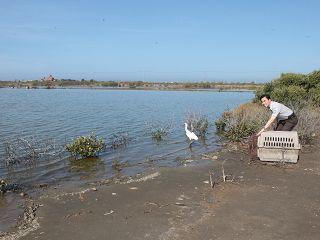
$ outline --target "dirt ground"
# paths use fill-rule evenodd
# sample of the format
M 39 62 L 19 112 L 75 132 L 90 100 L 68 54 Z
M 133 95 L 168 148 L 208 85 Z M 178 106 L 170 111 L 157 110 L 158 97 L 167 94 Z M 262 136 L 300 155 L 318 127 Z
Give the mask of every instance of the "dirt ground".
M 1 239 L 44 239 L 48 240 L 52 239 L 164 239 L 187 239 L 222 240 L 237 239 L 242 240 L 288 239 L 292 240 L 297 239 L 320 240 L 320 169 L 319 150 L 315 147 L 302 149 L 298 164 L 266 164 L 256 160 L 252 161 L 249 156 L 238 150 L 227 148 L 218 153 L 207 155 L 208 160 L 201 160 L 203 164 L 192 166 L 192 164 L 177 168 L 159 168 L 139 178 L 120 182 L 116 184 L 98 183 L 93 184 L 83 189 L 77 189 L 61 192 L 57 190 L 50 190 L 29 202 L 29 217 L 25 217 L 25 224 L 13 232 L 4 235 Z M 223 169 L 227 180 L 223 181 Z

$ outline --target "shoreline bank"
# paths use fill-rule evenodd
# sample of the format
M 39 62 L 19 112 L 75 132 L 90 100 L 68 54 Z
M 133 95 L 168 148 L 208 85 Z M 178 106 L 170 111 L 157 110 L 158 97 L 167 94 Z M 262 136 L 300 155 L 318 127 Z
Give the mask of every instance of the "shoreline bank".
M 2 236 L 2 239 L 68 239 L 72 238 L 83 239 L 101 239 L 107 236 L 111 239 L 266 239 L 318 239 L 320 232 L 320 197 L 318 180 L 320 175 L 320 166 L 318 158 L 319 150 L 315 147 L 302 150 L 297 164 L 265 164 L 257 160 L 251 161 L 249 156 L 238 149 L 223 148 L 220 152 L 207 155 L 206 165 L 194 166 L 187 165 L 175 168 L 156 168 L 146 176 L 116 184 L 102 183 L 96 183 L 84 189 L 75 189 L 64 192 L 47 191 L 32 200 L 34 211 L 33 225 L 27 227 L 30 231 L 23 236 L 23 232 L 16 231 Z M 222 166 L 228 181 L 222 182 Z
M 16 88 L 8 87 L 3 87 L 1 88 L 22 89 L 26 89 L 33 90 L 40 89 L 38 90 L 44 89 L 53 90 L 57 89 L 72 90 L 121 90 L 136 90 L 155 91 L 193 91 L 214 92 L 255 92 L 256 90 L 257 89 L 236 88 L 183 88 L 169 88 L 147 87 L 136 87 L 132 88 L 128 87 L 102 87 L 92 86 L 94 87 L 88 86 L 71 86 L 61 87 L 57 86 L 48 88 L 43 86 L 39 87 L 33 87 L 29 88 L 25 87 L 14 87 Z

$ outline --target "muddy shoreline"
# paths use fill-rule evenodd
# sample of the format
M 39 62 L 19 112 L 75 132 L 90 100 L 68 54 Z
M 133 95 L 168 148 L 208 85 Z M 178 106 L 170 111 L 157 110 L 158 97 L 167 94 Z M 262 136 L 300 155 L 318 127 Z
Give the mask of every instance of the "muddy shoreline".
M 318 159 L 319 151 L 317 147 L 302 148 L 297 164 L 268 164 L 252 159 L 244 152 L 234 147 L 226 147 L 217 153 L 207 154 L 200 160 L 203 164 L 189 164 L 175 168 L 156 168 L 149 172 L 136 178 L 119 179 L 119 181 L 104 181 L 92 183 L 81 189 L 49 189 L 36 196 L 28 199 L 23 223 L 18 227 L 7 233 L 2 233 L 1 239 L 103 239 L 107 237 L 111 239 L 318 239 L 320 232 L 320 194 L 319 189 L 320 163 Z M 225 183 L 222 179 L 222 166 L 227 177 Z

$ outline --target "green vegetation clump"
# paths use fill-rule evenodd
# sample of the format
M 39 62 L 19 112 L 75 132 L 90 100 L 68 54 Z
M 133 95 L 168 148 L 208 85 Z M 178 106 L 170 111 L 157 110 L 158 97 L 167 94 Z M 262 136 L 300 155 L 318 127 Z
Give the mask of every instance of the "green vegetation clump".
M 262 86 L 256 93 L 256 100 L 258 101 L 260 96 L 263 94 L 269 94 L 273 100 L 291 106 L 298 102 L 303 101 L 307 101 L 311 104 L 316 106 L 320 106 L 320 70 L 314 71 L 308 74 L 286 73 L 281 74 L 279 78 L 272 81 Z
M 70 152 L 72 156 L 76 157 L 81 156 L 82 158 L 91 157 L 97 156 L 99 152 L 105 149 L 105 142 L 103 139 L 99 139 L 94 135 L 92 134 L 88 136 L 81 136 L 77 138 L 71 143 L 66 145 L 66 150 Z
M 156 128 L 158 129 L 155 129 L 151 132 L 152 138 L 158 141 L 160 141 L 164 139 L 164 137 L 168 135 L 168 133 L 165 129 L 161 128 Z
M 7 182 L 5 180 L 1 179 L 0 182 L 0 194 L 7 192 L 6 191 L 7 186 Z
M 106 87 L 119 87 L 119 83 L 114 81 L 106 81 L 108 82 L 103 82 L 102 81 L 101 86 Z
M 269 115 L 266 109 L 262 106 L 256 103 L 247 103 L 239 106 L 238 108 L 224 112 L 220 118 L 215 122 L 216 128 L 220 133 L 228 139 L 232 141 L 239 141 L 250 136 L 258 130 L 262 125 L 262 124 L 268 120 Z
M 152 139 L 156 140 L 157 141 L 161 141 L 165 139 L 171 132 L 173 128 L 172 123 L 160 122 L 155 122 L 151 123 L 146 123 L 146 131 L 148 135 L 151 135 Z

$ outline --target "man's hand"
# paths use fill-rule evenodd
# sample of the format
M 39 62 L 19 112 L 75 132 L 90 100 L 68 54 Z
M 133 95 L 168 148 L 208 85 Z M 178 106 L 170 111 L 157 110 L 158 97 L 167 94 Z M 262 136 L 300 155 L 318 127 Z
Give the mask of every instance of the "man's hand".
M 265 128 L 262 128 L 256 135 L 256 136 L 260 136 L 262 132 L 266 131 L 265 130 Z

